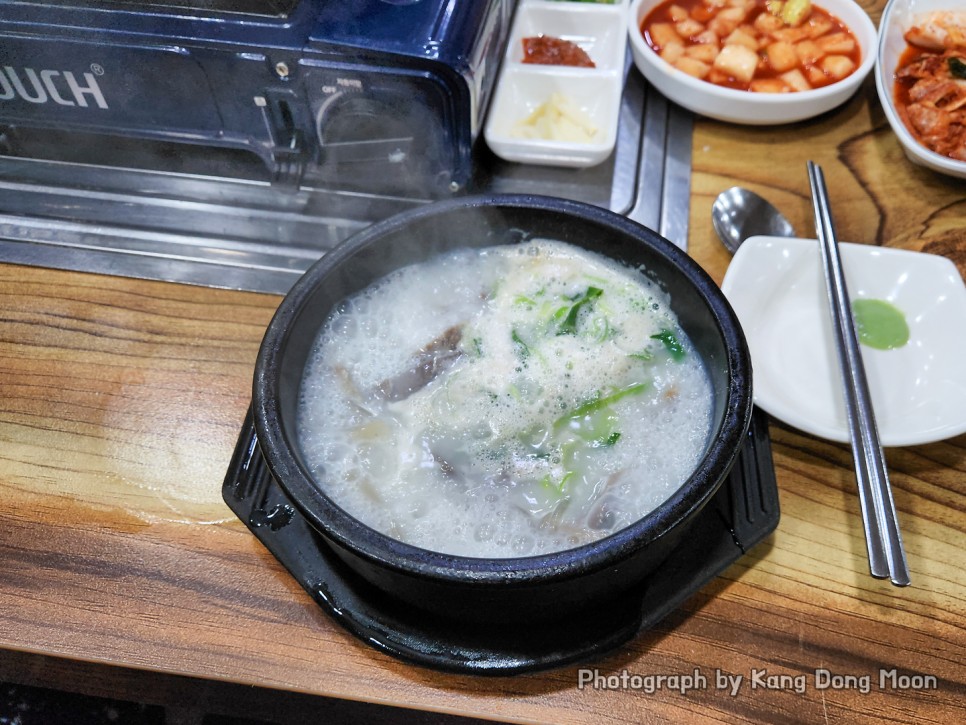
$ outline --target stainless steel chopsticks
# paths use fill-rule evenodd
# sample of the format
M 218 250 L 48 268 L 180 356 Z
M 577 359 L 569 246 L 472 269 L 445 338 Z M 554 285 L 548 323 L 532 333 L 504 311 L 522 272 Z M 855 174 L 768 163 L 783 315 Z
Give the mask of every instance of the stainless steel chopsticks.
M 811 188 L 817 234 L 821 249 L 834 332 L 844 387 L 846 410 L 858 484 L 859 498 L 865 530 L 870 570 L 873 576 L 883 578 L 888 576 L 896 586 L 910 585 L 910 578 L 884 455 L 875 421 L 868 385 L 855 331 L 850 302 L 842 268 L 823 172 L 817 164 L 808 160 L 807 165 Z

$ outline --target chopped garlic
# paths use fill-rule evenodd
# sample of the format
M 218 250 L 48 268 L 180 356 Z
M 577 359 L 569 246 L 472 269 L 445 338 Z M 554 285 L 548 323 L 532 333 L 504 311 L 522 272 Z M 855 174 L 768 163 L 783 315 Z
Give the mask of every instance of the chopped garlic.
M 559 141 L 574 143 L 589 143 L 593 141 L 599 130 L 588 116 L 568 97 L 560 93 L 553 93 L 548 100 L 538 106 L 530 115 L 516 123 L 510 134 L 518 138 Z

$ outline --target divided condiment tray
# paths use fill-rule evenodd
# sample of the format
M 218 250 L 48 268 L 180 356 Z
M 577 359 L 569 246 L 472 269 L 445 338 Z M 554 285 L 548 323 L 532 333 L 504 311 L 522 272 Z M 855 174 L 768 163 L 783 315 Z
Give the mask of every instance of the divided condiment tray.
M 484 133 L 487 144 L 499 156 L 507 161 L 570 167 L 588 167 L 601 163 L 609 157 L 615 146 L 624 78 L 627 37 L 625 1 L 620 0 L 612 4 L 576 2 L 572 0 L 524 0 L 517 10 Z M 572 42 L 588 54 L 595 68 L 524 63 L 523 40 L 541 35 Z M 545 132 L 553 126 L 549 116 L 562 117 L 561 123 L 580 130 L 580 135 L 564 138 L 551 136 Z

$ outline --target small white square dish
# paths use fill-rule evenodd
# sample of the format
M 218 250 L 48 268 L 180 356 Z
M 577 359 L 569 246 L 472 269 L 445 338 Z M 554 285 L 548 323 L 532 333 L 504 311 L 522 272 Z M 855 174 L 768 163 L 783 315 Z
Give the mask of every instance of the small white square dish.
M 587 167 L 603 162 L 611 153 L 616 142 L 618 112 L 621 87 L 617 77 L 536 71 L 521 67 L 503 70 L 500 89 L 491 109 L 486 129 L 486 142 L 496 154 L 509 161 L 569 167 Z
M 902 313 L 909 328 L 909 339 L 903 346 L 882 350 L 860 344 L 882 445 L 891 447 L 923 444 L 966 433 L 966 287 L 956 266 L 946 258 L 936 255 L 864 245 L 841 243 L 841 259 L 851 300 L 883 300 Z M 721 287 L 734 308 L 748 341 L 754 368 L 754 403 L 776 418 L 800 430 L 832 441 L 849 442 L 848 426 L 819 246 L 816 240 L 760 236 L 747 239 L 734 256 Z
M 579 168 L 595 166 L 610 157 L 616 143 L 624 76 L 627 36 L 624 3 L 606 4 L 533 0 L 527 0 L 518 6 L 493 99 L 484 128 L 485 142 L 497 156 L 512 162 Z M 574 44 L 588 55 L 595 67 L 524 63 L 523 40 L 541 36 Z

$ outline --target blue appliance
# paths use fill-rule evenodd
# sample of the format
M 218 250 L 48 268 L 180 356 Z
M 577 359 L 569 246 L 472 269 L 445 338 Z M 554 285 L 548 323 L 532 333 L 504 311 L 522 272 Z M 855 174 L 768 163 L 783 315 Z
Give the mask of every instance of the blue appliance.
M 0 0 L 0 155 L 87 164 L 270 181 L 279 186 L 304 186 L 438 197 L 460 192 L 471 177 L 472 147 L 478 139 L 508 35 L 515 0 L 27 0 Z

